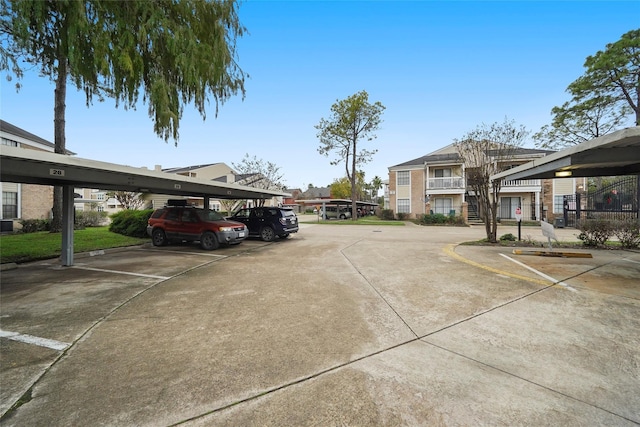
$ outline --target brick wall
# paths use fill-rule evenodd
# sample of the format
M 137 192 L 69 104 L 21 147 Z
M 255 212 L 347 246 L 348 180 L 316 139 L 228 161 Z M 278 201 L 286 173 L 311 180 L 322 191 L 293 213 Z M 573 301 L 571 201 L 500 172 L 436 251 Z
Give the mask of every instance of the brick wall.
M 424 199 L 425 183 L 425 170 L 413 170 L 410 172 L 411 192 L 411 217 L 415 218 L 425 213 L 425 203 Z
M 53 201 L 53 187 L 51 186 L 36 185 L 30 184 L 22 184 L 21 203 L 21 219 L 48 219 L 50 218 Z

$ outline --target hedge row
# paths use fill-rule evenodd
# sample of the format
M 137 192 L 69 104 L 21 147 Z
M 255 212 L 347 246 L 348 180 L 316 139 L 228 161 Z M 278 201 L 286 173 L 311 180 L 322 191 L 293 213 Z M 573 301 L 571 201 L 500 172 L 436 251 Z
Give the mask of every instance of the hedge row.
M 636 219 L 611 220 L 599 219 L 585 219 L 578 222 L 577 227 L 580 232 L 578 239 L 582 240 L 584 245 L 592 247 L 604 246 L 609 239 L 614 236 L 617 238 L 623 248 L 636 248 L 640 247 L 640 220 Z

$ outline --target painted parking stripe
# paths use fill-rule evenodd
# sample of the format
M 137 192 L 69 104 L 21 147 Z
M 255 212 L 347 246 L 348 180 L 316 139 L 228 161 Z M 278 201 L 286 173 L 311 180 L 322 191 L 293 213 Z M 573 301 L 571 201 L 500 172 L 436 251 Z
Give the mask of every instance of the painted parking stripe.
M 558 285 L 562 286 L 571 291 L 576 292 L 576 289 L 561 281 L 559 281 L 529 266 L 506 255 L 501 253 L 500 255 L 517 264 L 529 270 L 551 282 Z
M 141 248 L 137 250 L 149 252 L 151 251 L 161 253 L 172 253 L 184 255 L 196 255 L 209 257 L 222 258 L 227 258 L 227 255 L 223 255 L 212 253 L 196 252 L 182 251 L 162 249 L 153 249 Z
M 21 334 L 14 332 L 0 330 L 0 337 L 5 338 L 16 341 L 39 346 L 60 351 L 64 350 L 69 347 L 70 344 L 58 341 L 34 336 L 26 334 Z
M 130 275 L 134 276 L 150 278 L 165 280 L 169 279 L 171 277 L 144 274 L 120 271 L 104 269 L 93 268 L 89 267 L 76 266 L 72 266 L 72 268 L 80 269 L 85 270 L 102 272 L 118 274 Z

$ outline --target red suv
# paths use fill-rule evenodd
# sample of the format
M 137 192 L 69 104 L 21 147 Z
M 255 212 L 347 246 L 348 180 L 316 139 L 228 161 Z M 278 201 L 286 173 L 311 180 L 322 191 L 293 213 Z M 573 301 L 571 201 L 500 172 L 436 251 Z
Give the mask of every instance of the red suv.
M 244 224 L 227 220 L 216 211 L 207 211 L 193 207 L 183 206 L 168 206 L 154 211 L 148 221 L 147 232 L 151 238 L 154 246 L 163 246 L 168 244 L 172 241 L 199 241 L 202 248 L 206 250 L 214 250 L 222 244 L 230 245 L 239 243 L 248 237 L 248 229 Z

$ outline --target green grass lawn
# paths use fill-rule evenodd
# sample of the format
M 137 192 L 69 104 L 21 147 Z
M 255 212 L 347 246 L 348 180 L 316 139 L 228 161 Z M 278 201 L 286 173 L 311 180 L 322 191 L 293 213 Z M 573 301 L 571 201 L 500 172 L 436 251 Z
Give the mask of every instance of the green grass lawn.
M 44 259 L 55 258 L 61 255 L 62 239 L 62 233 L 39 232 L 25 234 L 19 233 L 0 236 L 0 263 L 14 262 L 18 263 Z M 93 227 L 74 231 L 74 252 L 76 253 L 127 246 L 138 245 L 149 242 L 149 238 L 134 238 L 111 232 L 105 227 Z

